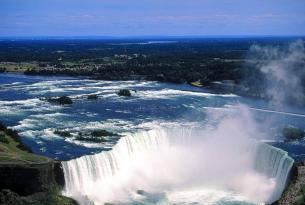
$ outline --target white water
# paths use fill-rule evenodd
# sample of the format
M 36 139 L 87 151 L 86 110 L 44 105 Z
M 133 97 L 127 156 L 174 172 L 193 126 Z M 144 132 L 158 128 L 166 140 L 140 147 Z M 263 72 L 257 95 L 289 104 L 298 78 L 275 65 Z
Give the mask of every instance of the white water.
M 111 151 L 89 156 L 85 156 L 71 161 L 63 162 L 66 184 L 64 194 L 75 199 L 82 205 L 102 205 L 107 202 L 118 204 L 216 204 L 227 204 L 227 202 L 251 202 L 255 203 L 272 202 L 278 199 L 284 188 L 293 160 L 283 151 L 268 145 L 257 143 L 247 137 L 241 137 L 248 134 L 229 124 L 223 123 L 215 130 L 169 129 L 152 130 L 147 132 L 142 132 L 122 138 Z M 144 190 L 144 193 L 137 193 L 137 190 Z
M 287 180 L 289 176 L 290 171 L 294 162 L 292 158 L 288 156 L 288 153 L 280 149 L 264 143 L 260 143 L 256 150 L 255 164 L 254 166 L 255 170 L 256 170 L 275 180 L 276 184 L 276 188 L 272 194 L 269 202 L 273 202 L 279 199 L 286 185 Z

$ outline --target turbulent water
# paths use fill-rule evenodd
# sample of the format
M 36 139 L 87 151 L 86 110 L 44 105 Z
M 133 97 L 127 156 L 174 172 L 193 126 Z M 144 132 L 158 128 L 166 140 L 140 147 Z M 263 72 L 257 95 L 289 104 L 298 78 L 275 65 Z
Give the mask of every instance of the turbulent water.
M 119 204 L 255 204 L 265 202 L 272 202 L 278 199 L 284 188 L 293 161 L 284 151 L 262 143 L 253 143 L 253 141 L 240 136 L 241 132 L 237 131 L 236 137 L 225 140 L 229 137 L 222 134 L 220 134 L 222 127 L 212 131 L 185 129 L 162 129 L 138 133 L 121 139 L 112 151 L 80 158 L 63 163 L 66 183 L 65 195 L 75 198 L 83 205 L 91 204 L 102 205 L 107 202 Z
M 11 74 L 0 74 L 0 120 L 19 132 L 25 144 L 29 145 L 35 153 L 61 160 L 71 160 L 64 163 L 66 181 L 65 194 L 74 198 L 87 205 L 93 203 L 99 205 L 105 202 L 117 202 L 131 204 L 235 204 L 253 204 L 274 201 L 282 192 L 292 161 L 284 151 L 265 144 L 252 142 L 267 142 L 286 151 L 295 159 L 305 159 L 305 141 L 285 142 L 278 134 L 278 129 L 287 124 L 305 129 L 305 112 L 304 108 L 284 107 L 278 109 L 265 101 L 246 98 L 232 94 L 217 94 L 185 84 L 181 85 L 144 81 L 101 81 L 82 78 L 30 76 Z M 108 136 L 104 142 L 79 141 L 77 137 L 80 133 L 88 133 L 101 129 L 120 134 L 121 138 Z M 73 99 L 72 106 L 61 106 L 42 99 L 48 97 L 57 97 L 67 95 Z M 130 98 L 121 97 L 116 94 L 119 89 L 130 89 L 132 94 Z M 72 136 L 66 137 L 55 134 L 55 130 L 68 131 Z M 87 100 L 89 94 L 98 94 L 99 100 Z M 242 116 L 238 120 L 232 116 Z M 242 103 L 247 109 L 240 108 Z
M 111 138 L 101 144 L 80 141 L 76 139 L 79 132 L 89 132 L 99 129 L 103 129 L 124 135 L 126 133 L 132 132 L 143 129 L 149 129 L 153 126 L 160 124 L 188 124 L 195 127 L 197 122 L 205 120 L 204 110 L 216 107 L 220 108 L 227 104 L 236 103 L 238 96 L 229 94 L 225 95 L 215 95 L 187 85 L 164 84 L 148 81 L 102 81 L 77 78 L 30 76 L 7 74 L 0 74 L 0 120 L 17 130 L 24 139 L 25 143 L 32 147 L 34 152 L 58 159 L 65 160 L 110 149 L 117 142 L 117 138 Z M 40 99 L 46 97 L 53 97 L 67 95 L 73 99 L 73 106 L 60 106 Z M 120 89 L 131 89 L 132 98 L 119 97 L 116 93 Z M 54 133 L 56 129 L 70 132 L 73 137 L 65 138 Z M 98 94 L 99 100 L 87 100 L 89 94 Z
M 272 197 L 270 198 L 270 202 L 273 202 L 279 199 L 286 185 L 287 179 L 289 176 L 290 171 L 294 162 L 292 158 L 288 156 L 288 153 L 282 150 L 269 145 L 268 144 L 260 143 L 261 144 L 257 147 L 256 154 L 256 158 L 254 168 L 261 173 L 262 173 L 271 178 L 276 182 L 276 188 L 274 192 L 272 193 Z
M 19 132 L 24 142 L 32 148 L 35 153 L 42 154 L 60 160 L 66 160 L 111 149 L 117 142 L 117 138 L 110 138 L 105 142 L 100 143 L 84 142 L 76 139 L 79 132 L 90 132 L 97 129 L 103 129 L 124 135 L 129 133 L 152 128 L 161 125 L 169 127 L 179 127 L 183 126 L 192 127 L 199 127 L 203 124 L 213 125 L 214 121 L 207 118 L 208 113 L 230 113 L 233 107 L 240 103 L 248 105 L 256 121 L 274 134 L 265 135 L 264 140 L 272 140 L 273 144 L 288 151 L 296 159 L 303 159 L 305 155 L 304 142 L 283 143 L 281 138 L 275 137 L 278 127 L 289 124 L 305 129 L 305 109 L 286 107 L 277 112 L 273 106 L 263 101 L 246 98 L 230 94 L 214 94 L 206 90 L 186 85 L 181 85 L 144 81 L 101 81 L 82 78 L 60 77 L 29 76 L 14 74 L 0 74 L 0 120 Z M 74 101 L 73 106 L 61 106 L 47 102 L 40 98 L 62 96 L 69 95 Z M 132 94 L 131 98 L 120 97 L 115 93 L 120 89 L 131 89 Z M 56 129 L 70 132 L 72 137 L 67 138 L 54 134 Z M 100 98 L 95 101 L 86 99 L 89 94 L 97 94 Z

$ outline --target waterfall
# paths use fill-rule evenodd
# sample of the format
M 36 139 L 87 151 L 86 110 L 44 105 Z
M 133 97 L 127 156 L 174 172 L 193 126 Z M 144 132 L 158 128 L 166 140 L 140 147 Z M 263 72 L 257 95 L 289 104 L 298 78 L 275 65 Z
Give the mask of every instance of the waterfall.
M 240 196 L 244 196 L 243 200 L 259 203 L 276 201 L 280 196 L 285 186 L 293 161 L 285 152 L 266 144 L 255 142 L 246 138 L 235 135 L 231 139 L 222 133 L 203 130 L 185 129 L 160 129 L 140 132 L 121 138 L 111 151 L 103 152 L 98 154 L 85 156 L 62 163 L 64 171 L 66 184 L 64 190 L 64 195 L 74 198 L 82 205 L 102 205 L 107 202 L 116 203 L 127 203 L 131 200 L 137 200 L 144 193 L 159 193 L 158 198 L 163 194 L 167 200 L 177 202 L 181 197 L 172 197 L 179 193 L 197 190 L 196 194 L 191 196 L 189 200 L 194 200 L 194 196 L 198 196 L 199 190 L 211 190 L 223 191 Z M 223 194 L 219 194 L 220 198 L 206 197 L 202 201 L 212 200 L 208 204 L 224 199 Z M 210 191 L 206 191 L 203 193 L 213 193 Z M 184 197 L 184 204 L 188 202 Z
M 289 157 L 287 152 L 280 149 L 264 143 L 259 143 L 256 150 L 256 155 L 254 163 L 254 168 L 261 173 L 262 173 L 269 177 L 274 179 L 277 183 L 277 188 L 274 192 L 270 201 L 274 202 L 275 201 L 279 199 L 286 186 L 290 171 L 293 165 L 294 161 L 291 157 Z

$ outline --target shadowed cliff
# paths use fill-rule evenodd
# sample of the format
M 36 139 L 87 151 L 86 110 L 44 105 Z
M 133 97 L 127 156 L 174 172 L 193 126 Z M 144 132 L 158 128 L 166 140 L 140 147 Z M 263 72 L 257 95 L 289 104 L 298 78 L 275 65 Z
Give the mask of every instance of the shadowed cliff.
M 75 205 L 76 203 L 74 200 L 64 197 L 59 194 L 64 184 L 64 178 L 62 169 L 60 163 L 46 157 L 36 155 L 30 152 L 29 148 L 23 145 L 18 133 L 10 129 L 7 129 L 4 125 L 0 123 L 0 204 L 3 205 L 52 205 Z

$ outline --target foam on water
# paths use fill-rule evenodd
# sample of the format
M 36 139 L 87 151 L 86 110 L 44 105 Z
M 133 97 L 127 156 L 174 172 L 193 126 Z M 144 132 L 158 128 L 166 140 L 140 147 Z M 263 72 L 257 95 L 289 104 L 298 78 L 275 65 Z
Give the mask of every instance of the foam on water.
M 277 199 L 285 186 L 286 180 L 293 161 L 286 153 L 278 149 L 258 143 L 243 136 L 249 134 L 233 126 L 230 119 L 230 124 L 222 123 L 216 130 L 184 129 L 159 129 L 133 134 L 123 138 L 118 142 L 111 151 L 89 156 L 86 156 L 63 163 L 66 184 L 64 194 L 74 198 L 84 205 L 92 204 L 101 205 L 107 202 L 122 204 L 135 204 L 140 201 L 144 204 L 190 204 L 194 203 L 203 204 L 224 204 L 236 201 L 250 203 L 272 202 Z M 264 147 L 265 160 L 261 157 L 260 151 Z M 263 159 L 262 168 L 256 165 Z M 271 157 L 272 153 L 276 153 L 278 157 Z M 140 192 L 136 190 L 144 190 Z
M 231 94 L 216 94 L 200 92 L 187 91 L 183 90 L 169 89 L 161 89 L 163 90 L 138 91 L 137 93 L 133 94 L 138 97 L 144 97 L 150 99 L 155 99 L 153 98 L 162 99 L 166 99 L 175 97 L 180 96 L 180 97 L 184 95 L 202 97 L 238 97 L 237 95 Z
M 126 132 L 132 132 L 143 129 L 149 129 L 156 126 L 156 122 L 160 125 L 169 127 L 173 126 L 178 127 L 181 125 L 185 125 L 193 127 L 200 127 L 200 122 L 207 122 L 205 116 L 211 113 L 219 116 L 231 110 L 230 106 L 246 99 L 232 95 L 225 95 L 211 94 L 207 90 L 190 86 L 186 84 L 181 85 L 166 83 L 160 83 L 152 81 L 104 81 L 81 78 L 54 77 L 38 76 L 31 76 L 7 74 L 0 74 L 0 84 L 2 83 L 0 91 L 0 120 L 12 128 L 23 134 L 24 141 L 39 151 L 39 145 L 34 138 L 49 140 L 44 148 L 49 156 L 54 157 L 53 149 L 60 149 L 65 146 L 82 145 L 86 148 L 93 145 L 69 139 L 62 138 L 63 143 L 52 142 L 53 137 L 41 131 L 49 128 L 68 131 L 74 134 L 77 132 L 89 132 L 95 129 L 104 129 L 122 134 Z M 67 95 L 73 99 L 73 105 L 69 106 L 63 106 L 45 101 L 40 98 L 56 97 Z M 124 88 L 130 89 L 132 93 L 132 98 L 121 97 L 117 95 L 117 91 Z M 99 100 L 88 100 L 87 96 L 91 94 L 98 94 Z M 60 155 L 55 156 L 66 160 L 66 153 L 70 150 L 66 150 Z M 68 156 L 68 158 L 77 157 L 87 153 L 86 151 L 77 154 Z M 106 146 L 108 147 L 112 145 L 100 144 L 101 150 Z M 296 116 L 292 116 L 285 115 L 285 120 Z M 213 125 L 217 120 L 209 120 Z M 76 153 L 72 149 L 70 153 Z M 256 108 L 254 103 L 251 107 Z M 293 126 L 295 121 L 290 122 Z M 91 154 L 91 149 L 87 152 Z

